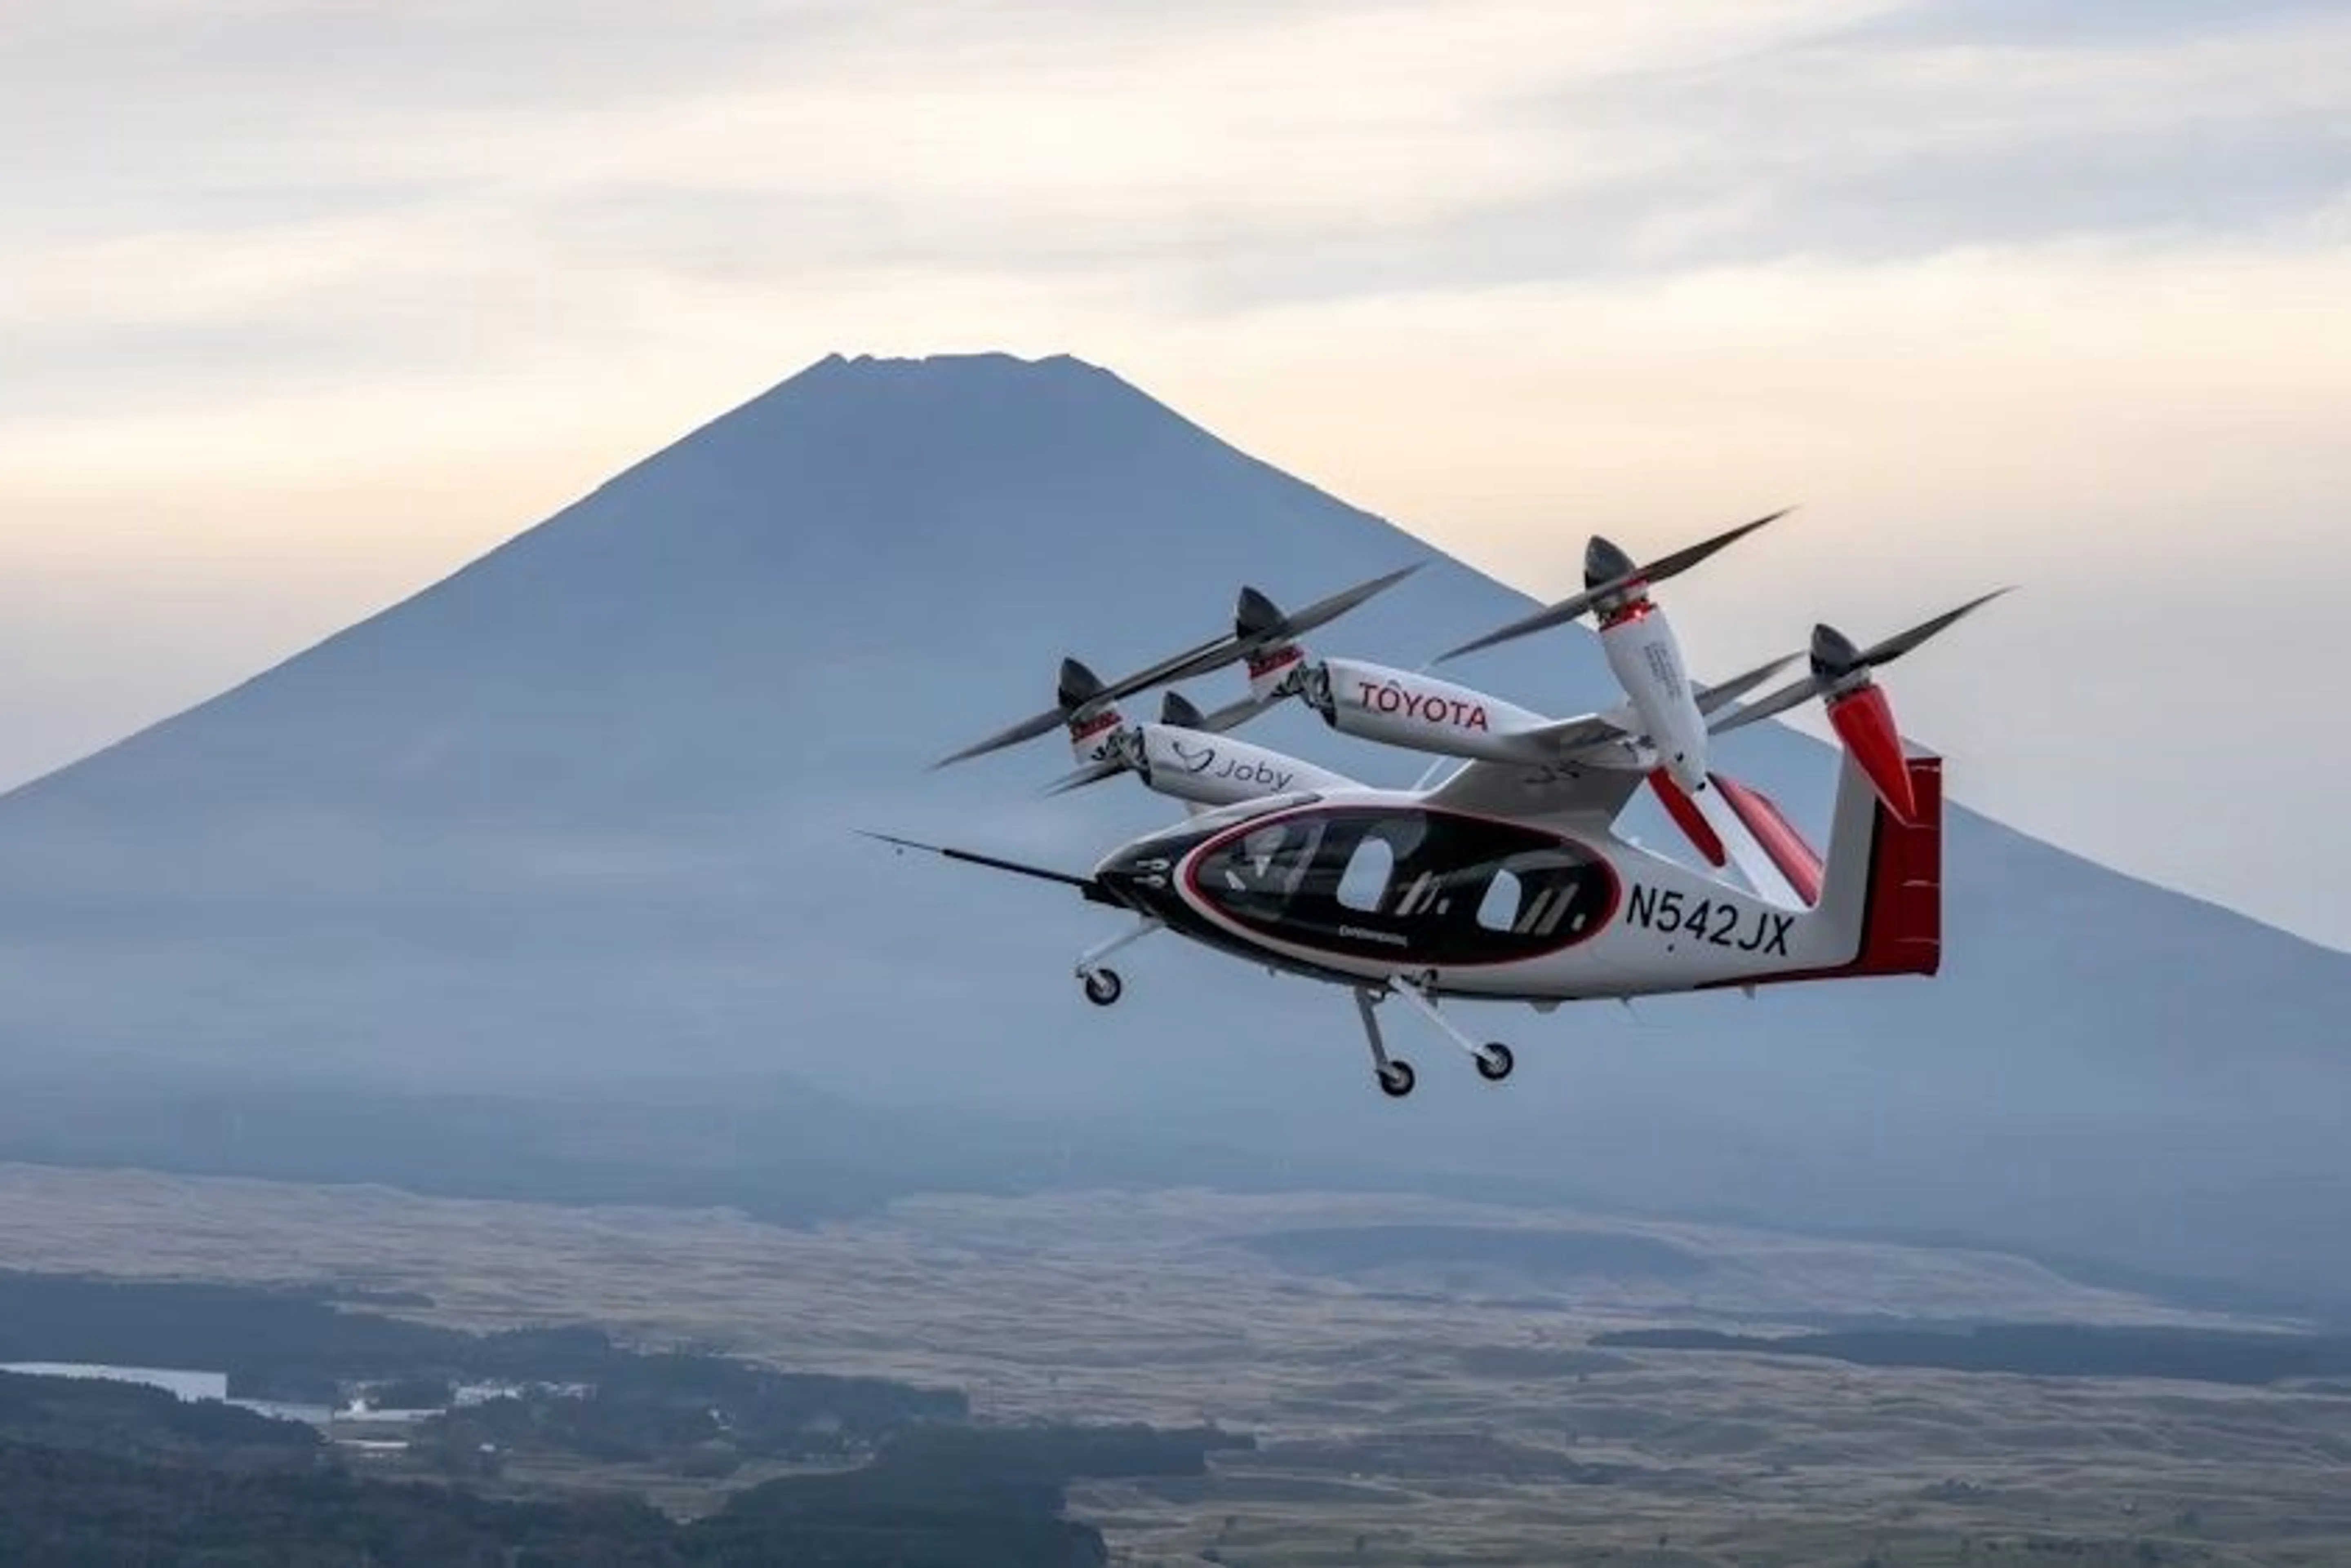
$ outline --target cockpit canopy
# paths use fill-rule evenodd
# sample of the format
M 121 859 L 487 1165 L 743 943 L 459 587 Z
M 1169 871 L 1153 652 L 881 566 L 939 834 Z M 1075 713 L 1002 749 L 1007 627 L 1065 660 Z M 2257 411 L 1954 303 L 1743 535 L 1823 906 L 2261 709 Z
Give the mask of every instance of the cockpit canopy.
M 1332 953 L 1437 967 L 1509 962 L 1563 948 L 1594 935 L 1613 913 L 1619 894 L 1614 869 L 1595 851 L 1526 825 L 1410 807 L 1334 807 L 1285 813 L 1252 831 L 1238 824 L 1196 860 L 1188 878 L 1195 895 L 1234 922 L 1270 936 Z

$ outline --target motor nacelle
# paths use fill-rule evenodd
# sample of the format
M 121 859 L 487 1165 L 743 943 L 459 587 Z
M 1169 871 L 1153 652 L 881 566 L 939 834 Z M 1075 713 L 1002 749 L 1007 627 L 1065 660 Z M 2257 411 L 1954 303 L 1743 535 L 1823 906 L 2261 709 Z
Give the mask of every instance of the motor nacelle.
M 1884 804 L 1905 825 L 1917 821 L 1917 808 L 1903 743 L 1886 693 L 1872 678 L 1866 653 L 1834 628 L 1822 623 L 1814 629 L 1809 655 L 1813 676 L 1823 687 L 1823 707 L 1834 733 L 1872 783 Z
M 1265 747 L 1168 725 L 1145 723 L 1120 732 L 1121 758 L 1152 790 L 1196 804 L 1218 806 L 1271 795 L 1352 787 L 1351 779 Z
M 1333 657 L 1309 665 L 1301 682 L 1302 697 L 1335 731 L 1402 747 L 1447 756 L 1515 761 L 1530 757 L 1525 733 L 1549 723 L 1543 716 L 1467 686 L 1372 664 Z
M 1708 779 L 1707 729 L 1671 624 L 1664 612 L 1644 595 L 1625 601 L 1604 616 L 1598 634 L 1609 666 L 1638 716 L 1659 765 L 1683 790 L 1694 794 L 1706 789 Z

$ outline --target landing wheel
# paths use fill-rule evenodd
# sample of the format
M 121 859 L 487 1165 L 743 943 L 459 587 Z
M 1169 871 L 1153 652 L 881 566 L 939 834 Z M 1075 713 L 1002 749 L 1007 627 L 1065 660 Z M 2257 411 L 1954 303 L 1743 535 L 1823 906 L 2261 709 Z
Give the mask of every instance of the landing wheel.
M 1475 1057 L 1478 1072 L 1487 1081 L 1498 1082 L 1509 1077 L 1514 1067 L 1514 1057 L 1508 1047 L 1499 1042 L 1489 1042 L 1479 1049 Z
M 1107 1007 L 1115 1003 L 1123 994 L 1123 981 L 1115 970 L 1105 967 L 1088 971 L 1082 977 L 1084 993 L 1088 1000 L 1097 1006 Z
M 1401 1098 L 1409 1094 L 1415 1086 L 1416 1077 L 1414 1070 L 1408 1062 L 1392 1058 L 1386 1064 L 1377 1070 L 1377 1078 L 1381 1090 L 1391 1098 Z

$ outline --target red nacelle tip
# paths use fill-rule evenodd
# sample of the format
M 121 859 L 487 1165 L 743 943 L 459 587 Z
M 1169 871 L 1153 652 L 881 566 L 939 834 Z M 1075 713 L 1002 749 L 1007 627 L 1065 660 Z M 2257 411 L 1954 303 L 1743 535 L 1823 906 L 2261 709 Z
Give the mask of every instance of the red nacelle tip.
M 1872 683 L 1825 704 L 1831 724 L 1846 748 L 1871 782 L 1883 803 L 1905 826 L 1917 824 L 1917 806 L 1904 748 L 1884 691 Z

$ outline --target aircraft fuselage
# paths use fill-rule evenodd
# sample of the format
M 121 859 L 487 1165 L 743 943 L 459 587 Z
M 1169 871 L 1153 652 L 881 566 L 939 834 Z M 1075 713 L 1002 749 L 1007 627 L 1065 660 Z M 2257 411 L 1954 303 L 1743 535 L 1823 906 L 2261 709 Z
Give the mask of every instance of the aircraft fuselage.
M 1326 793 L 1231 821 L 1207 817 L 1142 837 L 1106 856 L 1093 873 L 1102 888 L 1140 913 L 1194 940 L 1279 970 L 1357 986 L 1408 975 L 1431 994 L 1569 999 L 1687 989 L 1846 960 L 1850 947 L 1803 907 L 1775 904 L 1594 828 L 1486 817 L 1429 805 L 1418 792 L 1359 789 Z

